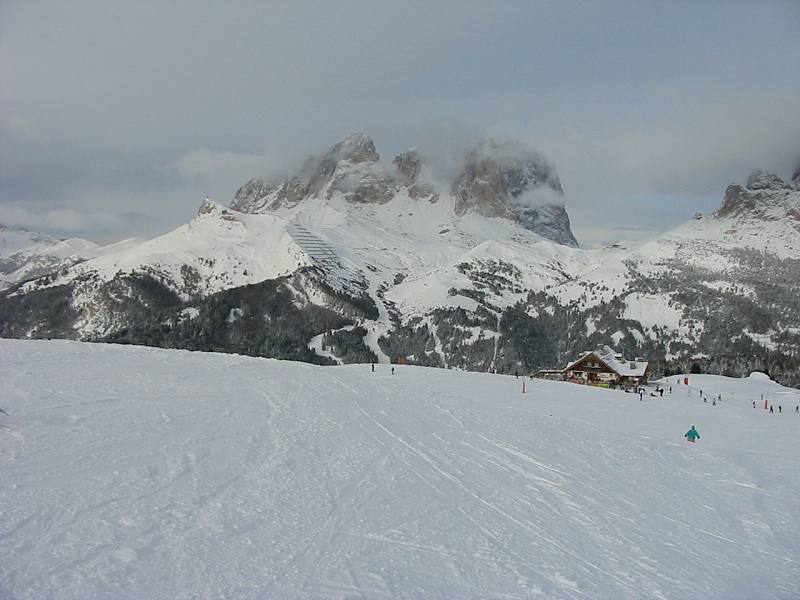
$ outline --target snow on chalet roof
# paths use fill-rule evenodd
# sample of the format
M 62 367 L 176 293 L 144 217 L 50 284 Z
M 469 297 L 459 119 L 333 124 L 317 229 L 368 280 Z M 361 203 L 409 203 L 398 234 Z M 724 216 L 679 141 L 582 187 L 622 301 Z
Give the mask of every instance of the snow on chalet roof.
M 602 350 L 596 352 L 598 357 L 621 376 L 630 377 L 643 377 L 648 365 L 648 361 L 635 360 L 626 360 L 622 355 L 606 345 Z

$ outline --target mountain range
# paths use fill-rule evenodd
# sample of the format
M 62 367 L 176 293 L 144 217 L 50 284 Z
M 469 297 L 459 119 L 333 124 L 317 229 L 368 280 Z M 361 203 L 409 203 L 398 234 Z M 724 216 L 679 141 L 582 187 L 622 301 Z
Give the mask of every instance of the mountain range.
M 152 240 L 130 240 L 102 248 L 83 240 L 59 240 L 6 229 L 1 230 L 0 337 L 24 338 L 50 337 L 239 353 L 320 363 L 403 362 L 436 367 L 525 373 L 562 366 L 580 352 L 610 344 L 626 355 L 647 358 L 655 374 L 691 371 L 745 376 L 758 369 L 787 385 L 800 385 L 800 319 L 800 175 L 787 183 L 771 173 L 755 171 L 744 186 L 730 184 L 718 209 L 651 239 L 596 249 L 582 249 L 572 233 L 556 168 L 537 151 L 513 141 L 484 140 L 468 153 L 455 177 L 445 181 L 415 149 L 384 163 L 369 136 L 358 132 L 307 161 L 295 175 L 277 181 L 252 180 L 241 187 L 228 207 L 205 199 L 191 222 Z

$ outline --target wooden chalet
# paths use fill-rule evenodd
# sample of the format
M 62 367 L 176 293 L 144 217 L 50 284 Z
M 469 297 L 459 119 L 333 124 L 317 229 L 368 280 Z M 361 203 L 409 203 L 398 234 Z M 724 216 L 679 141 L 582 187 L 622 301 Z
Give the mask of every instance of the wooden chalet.
M 564 369 L 564 379 L 577 383 L 607 387 L 618 386 L 627 387 L 635 387 L 646 382 L 646 375 L 648 367 L 648 362 L 639 359 L 631 360 L 625 358 L 608 346 L 604 346 L 601 350 L 586 352 Z

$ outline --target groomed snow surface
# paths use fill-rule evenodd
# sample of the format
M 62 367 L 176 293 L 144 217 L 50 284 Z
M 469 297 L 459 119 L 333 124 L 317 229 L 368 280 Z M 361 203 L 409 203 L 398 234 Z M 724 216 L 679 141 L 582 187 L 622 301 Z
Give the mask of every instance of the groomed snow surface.
M 672 393 L 654 397 L 537 380 L 508 376 L 429 369 L 381 364 L 327 367 L 237 356 L 60 341 L 0 340 L 1 398 L 0 437 L 0 597 L 92 599 L 267 598 L 684 598 L 753 599 L 800 598 L 800 413 L 800 394 L 757 375 L 743 379 L 691 375 L 688 387 L 671 378 Z M 702 436 L 697 444 L 685 443 L 683 435 L 694 424 Z M 763 409 L 762 394 L 774 405 L 774 414 Z

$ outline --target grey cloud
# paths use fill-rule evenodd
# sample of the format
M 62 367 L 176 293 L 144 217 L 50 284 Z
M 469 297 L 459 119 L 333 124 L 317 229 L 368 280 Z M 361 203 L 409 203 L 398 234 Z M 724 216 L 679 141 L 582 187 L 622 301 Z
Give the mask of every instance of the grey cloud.
M 368 132 L 385 162 L 414 146 L 431 159 L 435 178 L 451 179 L 476 141 L 499 130 L 527 141 L 555 164 L 566 194 L 564 200 L 580 240 L 604 237 L 611 231 L 592 212 L 599 199 L 632 216 L 623 203 L 674 196 L 661 227 L 682 222 L 686 205 L 713 211 L 727 184 L 760 167 L 788 178 L 800 155 L 797 113 L 800 97 L 799 4 L 777 0 L 680 3 L 603 2 L 489 3 L 477 0 L 409 3 L 249 1 L 226 3 L 177 1 L 166 3 L 43 0 L 0 4 L 0 218 L 31 220 L 42 214 L 41 227 L 57 234 L 78 227 L 91 239 L 159 234 L 188 220 L 206 194 L 225 204 L 248 178 L 270 178 L 295 172 L 306 157 L 323 151 L 356 130 Z M 644 211 L 632 225 L 646 227 Z

